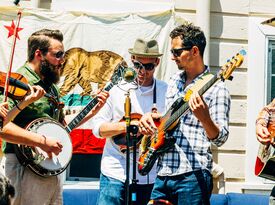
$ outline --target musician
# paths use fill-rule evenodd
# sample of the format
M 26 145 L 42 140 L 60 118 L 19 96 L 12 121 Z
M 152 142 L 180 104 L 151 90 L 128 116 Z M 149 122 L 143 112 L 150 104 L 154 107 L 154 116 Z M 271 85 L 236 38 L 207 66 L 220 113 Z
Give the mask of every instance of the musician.
M 9 99 L 9 103 L 10 107 L 15 107 L 21 111 L 15 118 L 13 122 L 9 123 L 4 127 L 3 131 L 12 136 L 21 137 L 25 139 L 28 134 L 33 137 L 32 146 L 38 146 L 37 140 L 41 141 L 39 146 L 48 152 L 49 158 L 53 154 L 58 155 L 62 148 L 62 143 L 43 135 L 28 131 L 23 132 L 13 129 L 15 124 L 23 128 L 37 118 L 46 117 L 58 121 L 64 125 L 65 124 L 63 111 L 59 101 L 59 92 L 56 84 L 60 78 L 60 69 L 64 60 L 63 34 L 58 30 L 43 29 L 32 34 L 28 40 L 28 60 L 17 72 L 26 77 L 30 85 L 40 85 L 50 97 L 43 97 L 23 109 L 17 101 Z M 63 203 L 62 196 L 62 182 L 61 175 L 44 178 L 37 175 L 29 169 L 20 164 L 14 153 L 14 146 L 9 143 L 4 143 L 3 151 L 5 155 L 2 161 L 2 165 L 6 176 L 10 179 L 11 183 L 16 189 L 14 205 L 16 205 L 61 204 Z M 89 118 L 93 116 L 104 103 L 106 101 L 107 93 L 98 94 L 99 104 L 85 117 Z M 21 144 L 27 144 L 25 142 Z M 43 146 L 48 148 L 43 148 Z
M 18 115 L 20 111 L 18 108 L 19 106 L 22 110 L 23 109 L 32 103 L 44 96 L 45 92 L 43 88 L 39 86 L 29 86 L 30 90 L 30 91 L 19 103 L 10 110 L 8 108 L 8 102 L 4 102 L 0 103 L 0 116 L 2 117 L 3 121 L 4 131 L 8 126 L 9 128 L 7 129 L 14 129 L 16 133 L 17 132 L 22 132 L 26 134 L 22 137 L 22 136 L 15 135 L 17 136 L 12 136 L 7 133 L 2 131 L 1 129 L 0 134 L 0 138 L 8 142 L 13 143 L 23 144 L 32 146 L 35 142 L 37 146 L 41 147 L 44 151 L 49 152 L 53 152 L 57 154 L 58 154 L 60 149 L 57 145 L 55 141 L 51 140 L 45 143 L 37 136 L 33 137 L 33 135 L 29 135 L 29 133 L 23 129 L 16 125 L 12 125 L 10 124 L 6 126 L 6 124 L 7 124 L 11 121 Z
M 121 120 L 125 114 L 124 104 L 126 96 L 125 95 L 129 90 L 131 102 L 131 113 L 137 113 L 141 114 L 154 111 L 163 112 L 164 110 L 164 102 L 167 85 L 165 82 L 155 79 L 154 74 L 156 67 L 159 65 L 161 53 L 159 53 L 159 48 L 156 40 L 151 40 L 147 41 L 142 39 L 137 39 L 133 48 L 129 49 L 129 51 L 134 68 L 137 73 L 136 81 L 132 83 L 127 83 L 125 82 L 116 86 L 110 90 L 110 97 L 108 98 L 106 103 L 97 115 L 92 120 L 93 132 L 97 137 L 106 138 L 106 142 L 103 153 L 101 164 L 100 189 L 100 194 L 98 204 L 101 205 L 122 205 L 126 204 L 125 197 L 126 163 L 126 154 L 121 152 L 119 146 L 112 139 L 119 134 L 126 134 L 126 122 Z M 154 168 L 148 176 L 142 176 L 137 173 L 137 200 L 136 204 L 143 205 L 148 203 L 156 174 L 156 170 Z M 138 124 L 138 120 L 134 121 L 132 118 L 131 124 L 136 125 Z M 133 165 L 131 154 L 130 167 L 131 170 Z M 132 179 L 132 172 L 130 170 L 130 179 Z
M 262 109 L 259 113 L 257 118 L 256 121 L 256 132 L 257 140 L 261 143 L 265 145 L 270 144 L 270 143 L 274 145 L 274 138 L 270 137 L 270 133 L 267 128 L 269 121 L 271 118 L 272 114 L 274 114 L 275 112 L 275 99 L 273 99 L 273 101 L 264 107 Z M 269 205 L 275 205 L 275 186 L 274 186 L 271 192 L 269 201 Z
M 188 103 L 190 109 L 180 117 L 177 125 L 170 131 L 166 133 L 169 137 L 173 136 L 176 140 L 175 145 L 159 157 L 157 178 L 151 195 L 151 199 L 156 200 L 161 199 L 170 201 L 173 205 L 195 205 L 210 204 L 209 200 L 213 186 L 211 173 L 212 163 L 212 154 L 210 148 L 211 143 L 220 146 L 227 140 L 229 132 L 228 128 L 230 104 L 230 95 L 223 82 L 217 82 L 201 96 L 196 91 L 191 95 Z M 203 31 L 199 28 L 190 23 L 186 23 L 175 28 L 170 34 L 172 59 L 178 66 L 179 72 L 172 76 L 168 84 L 166 99 L 166 109 L 168 110 L 171 106 L 178 98 L 182 98 L 186 93 L 202 76 L 210 71 L 209 67 L 204 64 L 203 57 L 206 41 Z M 155 126 L 152 119 L 162 117 L 158 114 L 144 114 L 140 121 L 140 125 L 149 134 L 153 134 Z

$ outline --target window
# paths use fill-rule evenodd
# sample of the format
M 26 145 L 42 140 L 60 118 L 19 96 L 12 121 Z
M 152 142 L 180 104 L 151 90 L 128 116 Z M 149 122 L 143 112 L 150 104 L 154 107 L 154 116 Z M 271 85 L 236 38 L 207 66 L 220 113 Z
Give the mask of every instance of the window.
M 267 78 L 267 92 L 266 94 L 267 98 L 267 102 L 271 102 L 274 97 L 275 99 L 275 39 L 270 39 L 268 42 L 268 57 Z

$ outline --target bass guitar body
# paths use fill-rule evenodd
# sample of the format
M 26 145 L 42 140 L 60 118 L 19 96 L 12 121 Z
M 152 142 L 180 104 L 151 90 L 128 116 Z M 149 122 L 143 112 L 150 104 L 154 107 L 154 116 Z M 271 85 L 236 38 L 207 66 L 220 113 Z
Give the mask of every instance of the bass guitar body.
M 169 119 L 171 115 L 167 115 L 169 114 L 167 112 L 166 114 L 163 118 L 154 121 L 155 124 L 158 129 L 157 130 L 153 136 L 144 136 L 142 139 L 140 146 L 140 154 L 138 166 L 138 172 L 142 175 L 146 175 L 149 173 L 157 159 L 161 154 L 169 149 L 175 145 L 176 139 L 172 136 L 170 136 L 166 135 L 166 132 L 173 129 L 177 123 L 176 121 L 173 126 L 171 126 L 169 130 L 165 131 L 165 130 L 167 119 Z

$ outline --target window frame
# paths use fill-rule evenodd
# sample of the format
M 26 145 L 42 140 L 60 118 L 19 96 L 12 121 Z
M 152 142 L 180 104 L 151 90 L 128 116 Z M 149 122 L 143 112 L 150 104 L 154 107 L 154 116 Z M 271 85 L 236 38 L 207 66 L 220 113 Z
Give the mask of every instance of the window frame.
M 267 102 L 271 102 L 272 100 L 275 96 L 272 96 L 272 83 L 274 84 L 274 88 L 275 86 L 275 80 L 272 82 L 272 77 L 274 77 L 275 78 L 275 71 L 273 74 L 272 71 L 272 50 L 275 56 L 275 36 L 270 36 L 268 39 L 268 57 L 267 64 L 268 62 L 267 71 L 267 75 L 266 73 L 267 79 L 267 86 L 266 84 L 267 90 Z M 273 64 L 275 64 L 275 59 L 274 57 L 274 61 Z
M 255 176 L 254 171 L 255 166 L 255 162 L 258 150 L 259 144 L 256 138 L 255 129 L 255 121 L 257 117 L 259 112 L 270 100 L 271 96 L 266 93 L 270 92 L 270 88 L 268 88 L 268 83 L 270 83 L 270 78 L 268 81 L 268 73 L 271 66 L 268 65 L 269 61 L 269 44 L 271 40 L 275 40 L 275 27 L 270 26 L 261 24 L 268 18 L 256 17 L 249 17 L 248 44 L 248 57 L 247 55 L 248 62 L 247 77 L 248 81 L 247 104 L 247 121 L 246 125 L 247 131 L 246 142 L 246 154 L 245 177 L 245 184 L 243 189 L 245 193 L 245 190 L 268 189 L 272 188 L 274 185 L 271 181 Z

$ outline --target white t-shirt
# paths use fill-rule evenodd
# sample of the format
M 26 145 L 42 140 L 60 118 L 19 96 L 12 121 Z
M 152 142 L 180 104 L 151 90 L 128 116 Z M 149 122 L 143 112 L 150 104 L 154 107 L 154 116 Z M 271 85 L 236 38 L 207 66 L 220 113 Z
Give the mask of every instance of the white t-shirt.
M 158 112 L 164 113 L 165 109 L 165 97 L 167 88 L 167 84 L 165 82 L 155 79 L 153 85 L 149 87 L 139 87 L 139 88 L 135 85 L 128 83 L 119 86 L 115 86 L 111 89 L 109 93 L 110 95 L 106 103 L 96 116 L 92 118 L 89 122 L 92 127 L 93 132 L 95 136 L 100 137 L 99 133 L 99 129 L 102 123 L 109 122 L 117 122 L 121 120 L 125 114 L 124 106 L 126 94 L 129 89 L 130 89 L 131 108 L 131 113 L 136 113 L 143 114 L 151 111 L 153 104 L 153 92 L 155 84 L 156 86 L 156 103 Z M 101 166 L 101 171 L 105 176 L 110 177 L 125 182 L 126 178 L 126 153 L 124 154 L 120 151 L 118 145 L 115 144 L 112 138 L 107 138 L 102 157 Z M 138 181 L 137 183 L 140 184 L 154 183 L 156 176 L 156 163 L 155 165 L 147 176 L 141 176 L 138 172 L 136 177 Z M 132 152 L 130 158 L 130 179 L 132 179 Z M 129 88 L 135 88 L 137 89 L 131 89 Z M 138 153 L 137 155 L 137 161 L 138 159 Z

